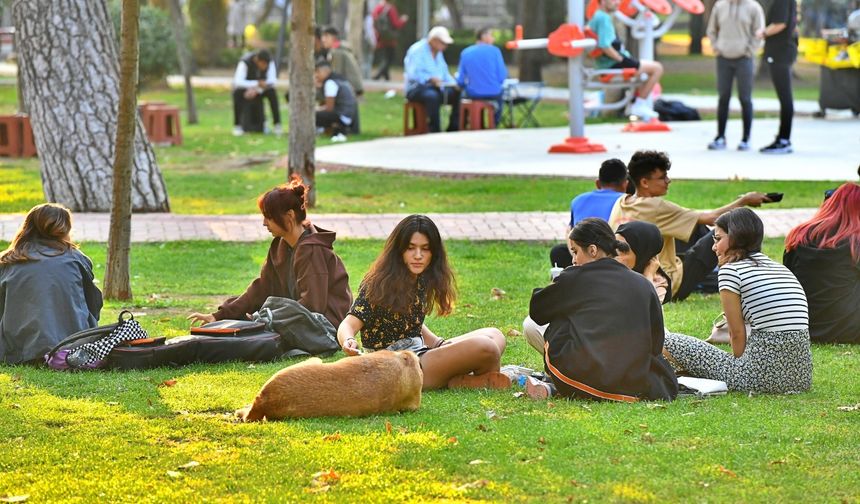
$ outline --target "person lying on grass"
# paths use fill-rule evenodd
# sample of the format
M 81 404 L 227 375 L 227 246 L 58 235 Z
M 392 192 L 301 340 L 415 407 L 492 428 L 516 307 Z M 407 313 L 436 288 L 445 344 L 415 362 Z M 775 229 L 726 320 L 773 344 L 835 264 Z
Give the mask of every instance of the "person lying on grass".
M 311 312 L 322 314 L 335 327 L 343 320 L 352 301 L 347 272 L 342 261 L 333 250 L 332 245 L 336 238 L 336 233 L 316 227 L 307 220 L 306 209 L 307 188 L 298 176 L 294 174 L 289 184 L 282 184 L 261 195 L 258 200 L 258 206 L 263 216 L 263 224 L 274 236 L 259 277 L 252 282 L 241 296 L 227 299 L 213 314 L 192 313 L 187 319 L 207 323 L 224 319 L 246 319 L 260 308 L 270 295 L 292 299 Z
M 544 368 L 552 384 L 527 377 L 526 386 L 529 397 L 546 398 L 556 392 L 563 397 L 598 399 L 628 402 L 643 400 L 673 400 L 678 394 L 678 385 L 674 372 L 662 356 L 664 329 L 662 307 L 651 281 L 614 259 L 618 250 L 625 250 L 629 247 L 618 240 L 606 221 L 598 218 L 586 218 L 575 225 L 569 236 L 569 245 L 574 259 L 573 266 L 567 268 L 548 286 L 535 290 L 530 301 L 529 315 L 538 324 L 548 324 L 545 334 Z
M 497 328 L 483 328 L 446 340 L 435 335 L 424 323 L 425 316 L 435 310 L 442 316 L 450 314 L 456 297 L 454 276 L 449 266 L 446 251 L 435 223 L 424 215 L 411 215 L 402 220 L 389 235 L 382 252 L 362 281 L 359 292 L 348 314 L 338 328 L 337 337 L 346 355 L 357 355 L 359 351 L 356 335 L 360 332 L 364 350 L 412 350 L 419 358 L 423 373 L 423 390 L 444 388 L 510 388 L 511 378 L 499 372 L 501 356 L 507 346 L 504 336 Z
M 103 302 L 101 291 L 94 285 L 93 263 L 70 238 L 72 223 L 70 210 L 60 205 L 48 203 L 35 206 L 28 213 L 8 248 L 0 254 L 0 363 L 41 363 L 45 354 L 59 342 L 74 333 L 97 326 Z
M 695 377 L 725 381 L 729 391 L 769 393 L 801 392 L 811 388 L 812 368 L 807 302 L 804 290 L 791 271 L 762 254 L 763 222 L 751 209 L 739 208 L 720 216 L 715 223 L 713 249 L 718 257 L 720 301 L 728 323 L 731 346 L 730 354 L 699 339 L 680 334 L 666 333 L 664 353 L 675 368 Z M 751 331 L 747 333 L 745 322 L 750 323 Z

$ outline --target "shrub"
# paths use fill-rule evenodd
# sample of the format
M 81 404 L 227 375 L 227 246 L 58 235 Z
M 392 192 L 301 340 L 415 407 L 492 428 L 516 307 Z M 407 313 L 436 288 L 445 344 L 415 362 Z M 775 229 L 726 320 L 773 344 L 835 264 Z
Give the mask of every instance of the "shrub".
M 178 70 L 178 61 L 175 41 L 171 28 L 169 15 L 160 9 L 150 6 L 141 6 L 140 15 L 139 48 L 139 82 L 153 82 L 164 78 L 169 73 Z M 110 9 L 118 44 L 121 30 L 121 7 L 119 2 L 111 2 Z

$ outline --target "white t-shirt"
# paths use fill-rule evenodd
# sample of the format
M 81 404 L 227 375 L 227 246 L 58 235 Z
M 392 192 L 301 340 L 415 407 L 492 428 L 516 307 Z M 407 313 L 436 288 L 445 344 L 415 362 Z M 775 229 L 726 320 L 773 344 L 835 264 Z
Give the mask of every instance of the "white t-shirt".
M 720 291 L 727 290 L 740 295 L 744 319 L 755 329 L 766 331 L 795 331 L 808 329 L 808 307 L 805 292 L 795 276 L 784 266 L 773 261 L 762 253 L 754 253 L 748 258 L 721 266 L 718 275 Z
M 329 79 L 325 81 L 323 88 L 323 93 L 324 97 L 328 98 L 332 98 L 336 99 L 339 90 L 339 86 L 334 79 Z M 345 125 L 350 125 L 352 121 L 350 117 L 343 115 L 339 115 L 341 122 Z

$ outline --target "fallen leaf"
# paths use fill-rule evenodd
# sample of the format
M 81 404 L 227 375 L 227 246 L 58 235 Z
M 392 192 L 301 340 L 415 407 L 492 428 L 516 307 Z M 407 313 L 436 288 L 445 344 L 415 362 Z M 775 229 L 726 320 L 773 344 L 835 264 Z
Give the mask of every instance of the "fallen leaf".
M 737 474 L 721 465 L 718 465 L 718 470 L 722 473 L 730 477 L 735 478 L 737 477 Z
M 652 444 L 655 440 L 654 436 L 649 432 L 645 432 L 640 436 L 640 440 L 648 444 Z
M 847 412 L 856 411 L 860 410 L 860 403 L 859 403 L 852 406 L 841 406 L 837 408 L 839 411 L 843 411 Z
M 457 487 L 457 490 L 462 491 L 469 489 L 476 488 L 482 488 L 486 487 L 489 483 L 489 481 L 485 479 L 480 479 L 482 480 L 477 480 Z
M 198 462 L 192 460 L 185 464 L 179 466 L 177 469 L 182 470 L 189 470 L 193 468 L 202 465 Z
M 340 480 L 341 476 L 332 469 L 327 470 L 329 471 L 322 471 L 312 474 L 312 482 L 316 482 L 322 484 L 331 484 L 336 483 Z
M 578 480 L 572 479 L 569 481 L 572 486 L 577 487 L 587 488 L 588 486 L 589 485 L 576 481 Z
M 406 434 L 408 431 L 408 427 L 404 426 L 399 426 L 397 429 L 400 434 Z
M 516 392 L 512 394 L 514 398 L 519 398 L 525 395 L 525 393 L 523 392 Z
M 480 459 L 476 459 L 469 462 L 469 465 L 477 465 L 486 463 L 486 462 Z
M 547 408 L 553 408 L 555 407 L 555 403 L 553 402 L 547 402 Z
M 785 464 L 787 461 L 784 459 L 776 459 L 778 460 L 773 460 L 769 462 L 769 465 L 776 465 Z
M 507 293 L 503 290 L 498 288 L 492 288 L 491 291 L 491 295 L 494 300 L 499 300 L 505 297 Z
M 647 408 L 652 410 L 655 409 L 666 409 L 667 407 L 665 404 L 661 403 L 648 403 L 646 406 Z
M 544 437 L 542 436 L 538 438 L 538 443 L 546 445 L 546 441 Z
M 176 471 L 168 470 L 167 472 L 166 470 L 166 475 L 172 478 L 180 478 L 182 474 Z
M 175 379 L 169 379 L 162 382 L 162 385 L 166 387 L 172 387 L 176 385 L 177 384 L 177 380 Z
M 487 410 L 486 413 L 486 417 L 489 419 L 496 419 L 499 417 L 498 416 L 494 410 Z
M 385 425 L 385 429 L 388 434 L 391 434 L 392 432 L 392 425 L 389 420 L 388 422 L 386 419 Z
M 450 444 L 457 444 L 458 442 L 458 441 L 457 437 L 453 436 L 452 436 L 448 438 L 447 441 Z
M 247 369 L 252 369 L 256 368 L 255 364 L 252 363 L 247 366 Z
M 27 501 L 29 498 L 29 494 L 21 494 L 23 495 L 12 496 L 0 497 L 0 502 L 12 503 L 23 502 Z
M 485 425 L 481 424 L 480 423 L 477 427 L 477 430 L 484 432 L 487 432 L 488 430 L 488 429 Z
M 522 335 L 522 333 L 516 329 L 511 328 L 506 333 L 508 337 L 518 337 Z
M 20 409 L 21 407 L 21 405 L 17 403 L 14 403 L 9 406 L 13 409 Z
M 648 429 L 648 425 L 646 424 L 640 424 L 638 425 L 640 429 Z
M 465 314 L 466 318 L 476 318 L 476 316 L 470 313 Z
M 330 434 L 323 436 L 323 441 L 338 441 L 341 439 L 341 435 L 338 433 L 333 433 L 335 434 Z
M 119 403 L 114 401 L 113 401 L 106 402 L 106 405 L 111 406 L 115 406 L 119 405 Z

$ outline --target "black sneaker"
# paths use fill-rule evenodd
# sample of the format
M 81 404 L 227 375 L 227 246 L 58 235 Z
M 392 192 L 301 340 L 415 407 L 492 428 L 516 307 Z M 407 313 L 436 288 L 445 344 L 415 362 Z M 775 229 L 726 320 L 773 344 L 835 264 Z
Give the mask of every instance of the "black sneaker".
M 783 139 L 777 138 L 773 143 L 767 146 L 760 149 L 760 152 L 764 154 L 789 154 L 793 152 L 792 146 L 790 141 Z

